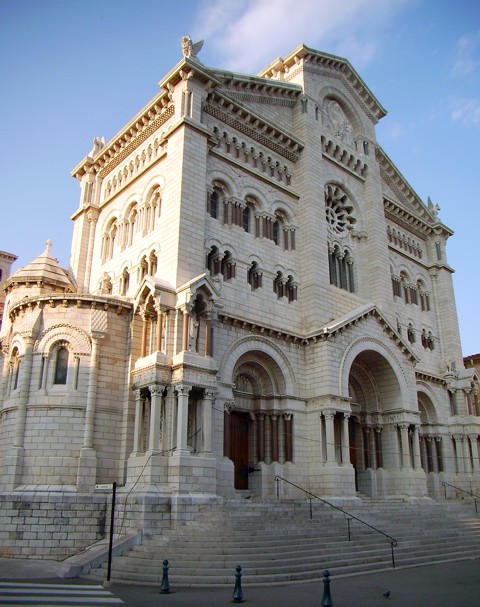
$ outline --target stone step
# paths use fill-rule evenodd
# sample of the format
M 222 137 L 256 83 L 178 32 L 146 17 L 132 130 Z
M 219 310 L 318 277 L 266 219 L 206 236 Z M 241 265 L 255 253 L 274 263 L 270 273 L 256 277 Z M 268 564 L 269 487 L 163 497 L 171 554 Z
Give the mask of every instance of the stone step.
M 325 567 L 335 572 L 335 576 L 391 568 L 391 548 L 387 540 L 373 530 L 354 519 L 350 521 L 351 541 L 347 538 L 347 523 L 343 513 L 323 507 L 316 512 L 317 519 L 310 520 L 308 504 L 284 504 L 237 500 L 201 513 L 198 518 L 143 540 L 142 544 L 123 556 L 114 557 L 116 576 L 126 580 L 159 584 L 163 574 L 162 563 L 165 558 L 170 562 L 170 583 L 192 586 L 233 584 L 235 579 L 235 565 L 242 564 L 243 582 L 253 584 L 270 584 L 321 578 Z M 401 566 L 480 557 L 480 518 L 475 518 L 470 505 L 438 503 L 427 501 L 422 504 L 380 504 L 376 508 L 363 504 L 349 508 L 351 513 L 396 538 L 399 544 L 394 550 L 396 566 Z

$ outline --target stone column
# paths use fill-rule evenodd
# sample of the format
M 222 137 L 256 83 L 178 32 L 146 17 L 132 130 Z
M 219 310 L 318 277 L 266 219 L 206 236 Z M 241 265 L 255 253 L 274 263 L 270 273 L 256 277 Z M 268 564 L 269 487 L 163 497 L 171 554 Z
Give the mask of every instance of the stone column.
M 403 423 L 398 424 L 400 431 L 401 442 L 402 462 L 402 468 L 411 468 L 410 451 L 409 445 L 408 432 L 409 424 Z
M 202 409 L 202 442 L 201 453 L 212 453 L 212 414 L 213 404 L 215 397 L 215 391 L 205 390 Z
M 375 427 L 375 445 L 377 464 L 377 468 L 383 468 L 383 461 L 382 440 L 381 434 L 383 427 Z
M 473 472 L 477 474 L 480 470 L 479 463 L 478 440 L 478 436 L 475 434 L 470 434 L 469 437 L 471 448 L 473 460 Z
M 412 438 L 413 440 L 413 452 L 414 468 L 418 470 L 421 468 L 420 447 L 420 435 L 419 437 L 420 426 L 416 425 L 415 424 Z
M 284 413 L 284 433 L 285 437 L 284 441 L 285 447 L 285 462 L 292 462 L 293 449 L 292 448 L 293 444 L 292 437 L 292 413 Z
M 143 423 L 143 400 L 141 394 L 141 390 L 137 389 L 135 392 L 135 413 L 134 434 L 133 451 L 133 455 L 139 455 L 142 441 Z
M 160 447 L 161 417 L 164 386 L 158 385 L 150 386 L 151 404 L 150 425 L 149 432 L 148 451 L 159 451 Z
M 371 454 L 370 435 L 371 431 L 371 427 L 365 425 L 362 429 L 363 433 L 364 451 L 364 464 L 366 469 L 370 468 L 372 467 Z
M 160 305 L 156 305 L 155 308 L 157 313 L 156 334 L 155 342 L 156 346 L 155 348 L 157 352 L 161 352 L 161 347 L 163 335 L 163 314 L 162 309 Z
M 176 387 L 177 397 L 177 431 L 176 452 L 182 454 L 189 455 L 190 453 L 187 446 L 188 432 L 188 401 L 190 390 L 187 386 L 180 385 Z
M 265 458 L 265 434 L 264 436 L 265 428 L 265 414 L 262 412 L 258 412 L 257 415 L 258 425 L 257 423 L 258 435 L 257 433 L 258 441 L 258 462 L 264 462 Z
M 326 433 L 326 463 L 331 464 L 335 463 L 335 448 L 334 425 L 334 419 L 335 415 L 334 412 L 324 412 L 325 425 Z
M 436 453 L 437 465 L 439 472 L 443 472 L 444 468 L 443 463 L 443 444 L 442 437 L 437 435 L 434 439 L 435 441 Z
M 92 334 L 92 347 L 90 361 L 90 368 L 88 389 L 85 419 L 84 436 L 83 448 L 93 449 L 93 443 L 94 429 L 96 410 L 97 385 L 98 377 L 98 352 L 99 340 L 103 337 L 103 333 L 101 334 Z
M 224 457 L 231 458 L 231 413 L 234 408 L 234 404 L 232 401 L 224 402 Z
M 278 462 L 278 415 L 275 411 L 270 417 L 271 423 L 271 458 L 272 462 Z
M 27 404 L 29 399 L 31 375 L 33 360 L 33 349 L 34 341 L 32 337 L 28 337 L 26 340 L 25 352 L 21 358 L 20 369 L 20 374 L 17 416 L 14 440 L 14 447 L 24 448 L 25 429 L 27 413 Z
M 469 449 L 469 442 L 468 438 L 465 434 L 462 438 L 463 457 L 464 461 L 464 469 L 465 473 L 469 474 L 472 472 L 471 467 L 471 461 Z
M 145 311 L 141 313 L 141 317 L 143 322 L 142 331 L 141 355 L 141 357 L 145 357 L 147 354 L 147 340 L 148 320 L 147 315 Z
M 90 208 L 87 214 L 87 218 L 89 225 L 89 229 L 87 249 L 86 258 L 86 264 L 84 282 L 84 290 L 89 290 L 93 252 L 96 228 L 99 212 L 99 210 Z
M 188 312 L 185 308 L 183 311 L 183 322 L 182 343 L 182 351 L 186 351 L 188 348 L 188 336 L 189 316 Z
M 345 413 L 344 412 L 342 424 L 341 449 L 342 465 L 350 465 L 350 457 L 349 434 L 349 414 Z

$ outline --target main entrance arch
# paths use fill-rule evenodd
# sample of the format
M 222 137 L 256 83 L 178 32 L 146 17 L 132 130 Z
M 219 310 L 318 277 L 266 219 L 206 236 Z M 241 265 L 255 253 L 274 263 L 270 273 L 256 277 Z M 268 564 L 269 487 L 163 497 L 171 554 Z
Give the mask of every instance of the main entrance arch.
M 348 394 L 351 400 L 351 413 L 349 424 L 350 460 L 355 470 L 356 490 L 368 496 L 382 496 L 408 492 L 407 485 L 415 486 L 415 482 L 412 478 L 415 469 L 421 470 L 419 442 L 419 418 L 409 403 L 407 386 L 400 370 L 394 361 L 381 348 L 371 349 L 366 345 L 365 349 L 361 349 L 352 356 L 348 374 Z
M 236 490 L 252 490 L 259 494 L 264 494 L 267 484 L 271 484 L 277 471 L 275 464 L 281 465 L 292 460 L 293 454 L 292 425 L 294 416 L 288 406 L 287 386 L 292 384 L 288 372 L 288 364 L 283 359 L 283 355 L 266 340 L 249 340 L 247 350 L 246 343 L 238 347 L 238 354 L 230 368 L 232 383 L 233 400 L 225 414 L 225 431 L 224 454 L 232 460 L 234 465 L 234 486 Z

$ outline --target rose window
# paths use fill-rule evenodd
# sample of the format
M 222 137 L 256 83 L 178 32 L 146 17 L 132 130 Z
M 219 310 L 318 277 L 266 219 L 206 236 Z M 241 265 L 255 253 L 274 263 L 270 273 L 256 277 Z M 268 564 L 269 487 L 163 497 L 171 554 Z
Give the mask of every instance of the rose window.
M 326 219 L 329 229 L 334 233 L 338 235 L 343 234 L 352 229 L 356 221 L 352 214 L 353 208 L 347 196 L 339 187 L 328 185 L 325 190 Z

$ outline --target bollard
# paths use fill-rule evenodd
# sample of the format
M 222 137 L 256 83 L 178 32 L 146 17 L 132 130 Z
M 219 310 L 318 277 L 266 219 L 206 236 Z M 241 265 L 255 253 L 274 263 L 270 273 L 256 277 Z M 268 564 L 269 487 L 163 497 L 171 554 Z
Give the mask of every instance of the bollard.
M 241 585 L 241 580 L 242 574 L 241 572 L 242 568 L 239 564 L 236 567 L 235 581 L 235 585 L 232 598 L 232 602 L 237 603 L 244 602 L 243 593 Z
M 324 573 L 323 584 L 324 582 L 324 591 L 321 605 L 324 607 L 333 607 L 333 603 L 330 591 L 330 575 L 328 570 L 325 570 Z
M 165 594 L 170 593 L 170 588 L 168 576 L 169 563 L 168 560 L 164 560 L 163 563 L 163 573 L 160 591 L 161 594 Z

